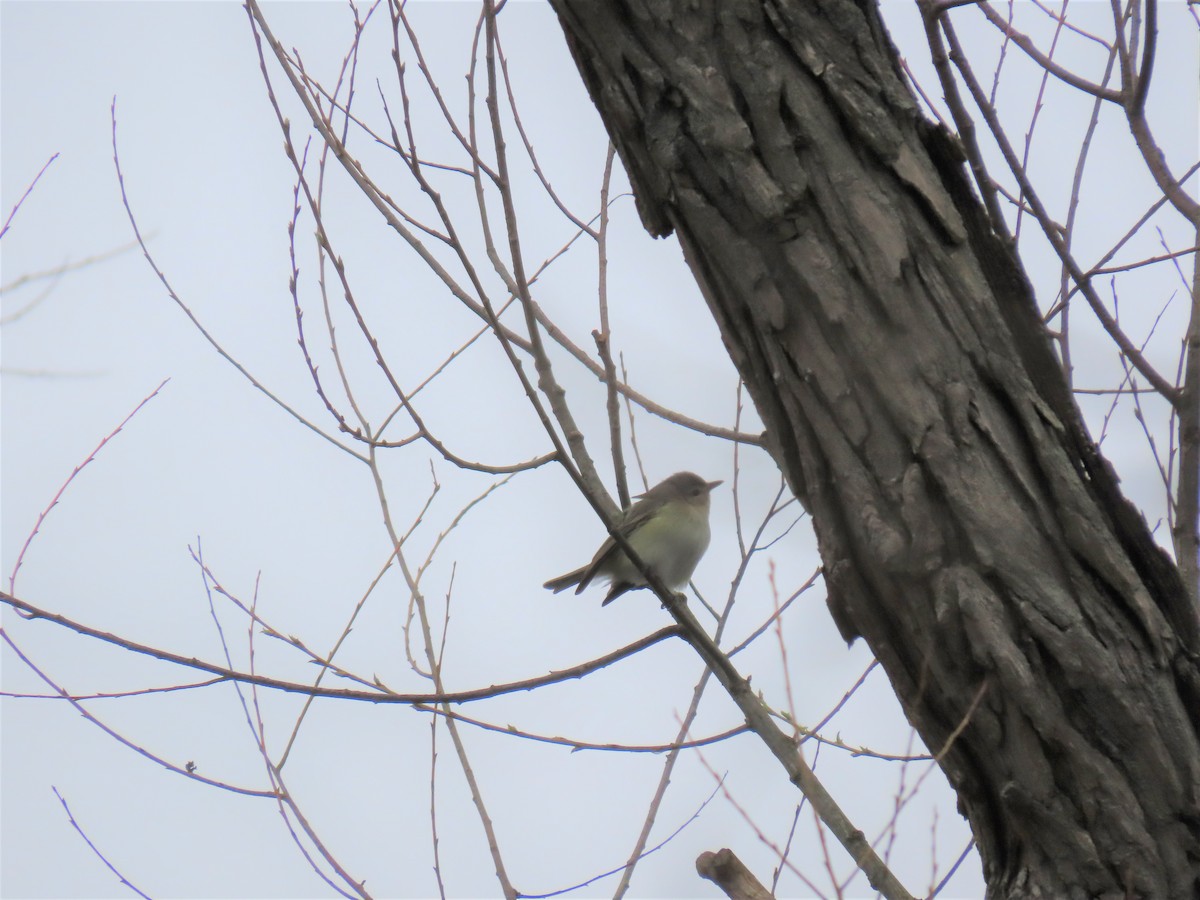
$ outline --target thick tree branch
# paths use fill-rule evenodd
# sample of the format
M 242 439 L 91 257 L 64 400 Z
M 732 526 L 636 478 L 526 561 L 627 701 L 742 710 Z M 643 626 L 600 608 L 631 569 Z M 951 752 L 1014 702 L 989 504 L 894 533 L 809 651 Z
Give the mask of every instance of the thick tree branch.
M 766 425 L 768 447 L 815 522 L 835 619 L 848 639 L 863 635 L 886 670 L 906 713 L 939 758 L 976 833 L 990 892 L 996 896 L 1136 895 L 1189 898 L 1200 883 L 1200 627 L 1178 572 L 1157 546 L 1086 433 L 1018 262 L 983 213 L 945 139 L 920 121 L 873 3 L 868 0 L 677 2 L 553 0 L 577 65 L 629 172 L 644 224 L 655 235 L 674 231 Z

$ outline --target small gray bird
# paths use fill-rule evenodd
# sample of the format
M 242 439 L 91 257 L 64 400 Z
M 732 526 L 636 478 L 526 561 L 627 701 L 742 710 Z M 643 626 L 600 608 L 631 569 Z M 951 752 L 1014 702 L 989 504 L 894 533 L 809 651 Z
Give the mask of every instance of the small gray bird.
M 707 482 L 691 472 L 678 472 L 641 495 L 636 503 L 622 514 L 616 527 L 643 562 L 672 590 L 678 590 L 688 583 L 710 540 L 709 516 L 711 491 L 722 481 Z M 602 605 L 606 605 L 625 592 L 646 586 L 647 581 L 609 535 L 587 565 L 546 582 L 543 586 L 557 593 L 574 585 L 578 595 L 597 577 L 608 578 L 611 587 Z

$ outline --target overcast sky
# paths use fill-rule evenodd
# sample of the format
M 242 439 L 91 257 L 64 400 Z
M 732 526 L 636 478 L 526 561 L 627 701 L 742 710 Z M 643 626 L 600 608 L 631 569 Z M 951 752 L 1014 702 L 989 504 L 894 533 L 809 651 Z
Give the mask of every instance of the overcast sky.
M 0 191 L 6 216 L 47 161 L 55 157 L 0 244 L 4 283 L 127 247 L 132 238 L 113 164 L 112 103 L 128 197 L 157 262 L 202 324 L 251 374 L 335 440 L 303 427 L 214 351 L 135 250 L 3 294 L 2 557 L 5 587 L 39 515 L 95 446 L 165 379 L 166 385 L 76 478 L 24 553 L 16 596 L 108 632 L 217 663 L 225 660 L 210 601 L 238 668 L 251 667 L 245 617 L 207 589 L 193 555 L 277 629 L 327 653 L 392 552 L 369 468 L 345 452 L 298 349 L 287 236 L 294 186 L 244 10 L 235 3 L 30 3 L 0 2 Z M 0 723 L 0 892 L 6 897 L 130 897 L 74 830 L 52 786 L 105 857 L 152 897 L 302 897 L 334 895 L 300 856 L 272 801 L 217 790 L 169 771 L 101 731 L 61 701 L 4 698 Z M 561 471 L 549 465 L 506 484 L 449 534 L 422 585 L 439 618 L 451 596 L 444 676 L 454 690 L 531 677 L 599 656 L 667 624 L 666 614 L 640 592 L 601 610 L 599 594 L 550 596 L 541 582 L 588 559 L 603 531 Z M 430 828 L 430 717 L 400 706 L 316 703 L 284 772 L 306 815 L 347 870 L 376 896 L 436 895 Z M 527 894 L 560 890 L 623 864 L 663 767 L 661 755 L 569 750 L 465 726 L 463 733 L 513 881 Z M 659 402 L 705 422 L 734 426 L 737 378 L 674 240 L 649 240 L 628 197 L 614 203 L 609 278 L 614 333 L 633 384 Z M 704 810 L 637 871 L 634 896 L 717 896 L 691 867 L 698 852 L 728 846 L 767 879 L 794 818 L 798 797 L 760 744 L 743 736 L 682 757 L 650 841 L 653 846 Z M 396 374 L 411 389 L 479 328 L 330 163 L 327 223 Z M 472 706 L 465 713 L 536 734 L 641 745 L 671 741 L 702 666 L 682 645 L 666 643 L 583 680 Z M 597 212 L 606 138 L 546 6 L 512 2 L 502 16 L 502 36 L 525 126 L 566 205 L 588 218 Z M 927 762 L 902 765 L 824 748 L 816 769 L 859 826 L 874 838 L 892 815 L 896 792 L 921 788 L 905 807 L 890 859 L 916 894 L 942 876 L 970 837 L 949 789 Z M 263 790 L 267 780 L 235 690 L 221 687 L 89 703 L 87 709 L 149 753 L 222 782 Z M 501 466 L 550 450 L 497 346 L 484 339 L 420 396 L 420 410 L 455 454 Z M 727 483 L 714 495 L 712 548 L 695 575 L 701 592 L 722 603 L 738 563 L 733 446 L 639 415 L 637 439 L 651 483 L 684 468 Z M 5 612 L 4 626 L 28 658 L 72 693 L 112 692 L 201 680 L 198 676 Z M 840 641 L 817 584 L 783 618 L 796 718 L 818 723 L 869 665 L 869 650 Z M 1118 119 L 1106 115 L 1088 172 L 1077 249 L 1089 265 L 1155 200 Z M 390 510 L 402 532 L 418 517 L 436 477 L 442 488 L 410 541 L 416 567 L 463 505 L 500 479 L 457 471 L 421 442 L 390 453 L 383 465 Z M 437 816 L 442 876 L 450 896 L 494 896 L 498 889 L 477 816 L 443 726 L 437 731 Z M 1166 4 L 1150 117 L 1177 172 L 1196 159 L 1196 26 L 1181 3 Z M 402 692 L 431 689 L 406 662 L 405 585 L 393 566 L 365 607 L 338 662 Z M 771 572 L 784 592 L 797 588 L 819 565 L 809 525 L 787 514 L 766 529 L 777 542 L 750 566 L 728 632 L 732 646 L 772 613 Z M 1133 409 L 1088 399 L 1089 423 L 1152 525 L 1164 515 L 1161 483 Z M 267 5 L 271 25 L 321 81 L 332 80 L 351 37 L 348 8 L 332 2 Z M 595 246 L 582 240 L 549 268 L 534 293 L 574 341 L 590 353 L 597 320 Z M 462 115 L 475 4 L 422 2 L 408 6 L 448 102 Z M 1034 169 L 1061 205 L 1090 106 L 1051 81 L 1033 149 Z M 922 753 L 877 670 L 826 732 L 886 754 Z M 534 269 L 575 236 L 522 164 L 517 178 L 524 255 Z M 384 128 L 376 77 L 394 113 L 400 108 L 384 10 L 362 47 L 356 103 L 363 117 Z M 602 391 L 593 377 L 558 350 L 554 360 L 593 453 L 610 473 Z M 396 402 L 342 306 L 335 317 L 358 398 L 378 426 Z M 297 226 L 301 301 L 321 374 L 337 386 L 319 299 L 310 216 Z M 1137 342 L 1182 283 L 1168 270 L 1127 283 L 1122 314 Z M 764 452 L 742 448 L 739 492 L 744 531 L 752 534 L 780 483 Z M 779 645 L 770 633 L 735 659 L 776 708 L 789 704 Z M 1075 362 L 1081 386 L 1111 385 L 1115 356 L 1081 313 Z M 412 64 L 407 75 L 423 148 L 434 159 L 456 153 Z M 316 674 L 299 652 L 257 633 L 255 670 L 303 682 Z M 398 201 L 416 201 L 399 161 L 355 134 L 351 142 Z M 269 748 L 278 757 L 303 700 L 260 691 Z M 1011 73 L 998 99 L 1026 124 L 1039 82 L 1011 47 Z M 820 842 L 805 808 L 790 859 L 829 894 Z M 1174 301 L 1146 351 L 1172 377 L 1184 300 Z M 895 41 L 923 77 L 921 34 L 907 3 L 888 3 Z M 733 704 L 711 687 L 692 734 L 715 734 L 740 723 Z M 0 655 L 5 692 L 46 693 L 46 685 L 6 645 Z M 1026 259 L 1043 303 L 1053 302 L 1059 275 L 1045 250 L 1031 238 Z M 978 861 L 969 858 L 946 893 L 965 898 L 982 893 Z M 1097 76 L 1088 42 L 1063 38 L 1063 58 Z M 303 112 L 271 67 L 296 137 L 306 133 Z M 447 203 L 465 218 L 475 199 L 450 175 Z M 1122 258 L 1163 252 L 1152 228 Z M 785 873 L 780 895 L 809 896 L 803 882 Z M 612 877 L 577 892 L 584 897 L 613 893 Z M 1176 250 L 1190 238 L 1162 219 Z M 742 410 L 742 430 L 759 430 L 752 409 Z M 499 279 L 485 270 L 487 288 L 503 301 Z M 1163 428 L 1162 409 L 1147 409 L 1150 428 Z M 1108 4 L 1088 4 L 1100 30 Z M 964 37 L 985 32 L 962 15 Z M 711 794 L 722 773 L 731 797 Z M 861 876 L 846 893 L 869 894 Z M 478 252 L 478 226 L 463 238 Z M 836 872 L 851 871 L 835 847 Z

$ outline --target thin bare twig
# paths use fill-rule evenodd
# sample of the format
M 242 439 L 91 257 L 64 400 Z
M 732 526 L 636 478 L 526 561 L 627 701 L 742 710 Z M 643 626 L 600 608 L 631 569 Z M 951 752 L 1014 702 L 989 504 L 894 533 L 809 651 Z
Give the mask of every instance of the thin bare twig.
M 12 638 L 7 629 L 0 628 L 0 640 L 7 644 L 21 662 L 59 697 L 71 705 L 87 721 L 124 746 L 150 761 L 173 773 L 232 793 L 255 797 L 274 798 L 274 791 L 243 787 L 199 775 L 193 765 L 178 766 L 144 748 L 104 722 L 88 710 L 86 706 L 52 679 L 25 654 Z M 0 592 L 0 601 L 12 604 L 13 598 Z
M 364 462 L 364 457 L 326 433 L 290 406 L 255 377 L 221 345 L 177 294 L 164 273 L 158 266 L 149 250 L 136 219 L 126 189 L 124 175 L 121 169 L 117 143 L 116 97 L 114 96 L 111 108 L 113 158 L 123 205 L 138 244 L 142 250 L 144 257 L 172 300 L 187 317 L 210 345 L 251 384 L 298 422 L 335 446 Z
M 989 105 L 970 67 L 952 26 L 948 20 L 942 19 L 941 26 L 951 47 L 950 58 L 955 64 L 989 127 L 1009 167 L 1048 241 L 1080 289 L 1096 317 L 1120 350 L 1162 396 L 1174 405 L 1180 403 L 1179 391 L 1156 370 L 1136 348 L 1125 333 L 1120 329 L 1065 244 L 1061 235 L 1019 163 L 993 108 Z
M 140 401 L 137 405 L 112 431 L 107 434 L 78 466 L 71 473 L 57 491 L 48 506 L 40 512 L 31 531 L 26 538 L 19 552 L 9 577 L 9 592 L 15 591 L 15 580 L 24 560 L 25 556 L 33 541 L 39 533 L 42 525 L 48 515 L 58 504 L 68 488 L 85 467 L 95 460 L 100 451 L 116 436 L 149 401 L 156 397 L 170 379 L 164 379 L 152 392 Z
M 596 659 L 534 678 L 483 688 L 452 692 L 420 693 L 401 693 L 393 691 L 378 683 L 375 690 L 319 688 L 305 683 L 293 682 L 234 670 L 209 662 L 140 643 L 88 626 L 64 616 L 36 606 L 0 590 L 0 602 L 26 614 L 28 619 L 42 619 L 73 631 L 131 651 L 167 662 L 216 675 L 219 681 L 235 681 L 267 687 L 284 692 L 373 703 L 416 704 L 465 703 L 516 692 L 531 690 L 545 685 L 578 678 L 635 654 L 645 648 L 666 639 L 679 636 L 679 629 L 674 626 L 666 627 Z
M 31 194 L 43 175 L 56 160 L 60 154 L 56 152 L 43 165 L 26 188 L 22 195 L 13 206 L 0 229 L 0 240 L 7 233 L 17 213 L 25 201 Z
M 117 877 L 122 885 L 146 900 L 151 900 L 150 896 L 135 885 L 125 876 L 121 873 L 88 836 L 75 818 L 66 800 L 53 784 L 51 789 L 63 808 L 71 825 L 101 862 Z

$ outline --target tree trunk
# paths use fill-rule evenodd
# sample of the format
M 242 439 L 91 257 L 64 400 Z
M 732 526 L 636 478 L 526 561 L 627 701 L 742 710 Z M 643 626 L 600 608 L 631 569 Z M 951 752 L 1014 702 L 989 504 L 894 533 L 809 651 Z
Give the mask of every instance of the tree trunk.
M 578 67 L 630 174 L 644 224 L 656 236 L 675 231 L 765 424 L 773 456 L 816 522 L 832 614 L 847 640 L 862 636 L 883 664 L 907 715 L 944 768 L 977 837 L 990 897 L 1200 897 L 1200 680 L 1198 624 L 1177 570 L 1157 546 L 1084 429 L 1015 256 L 991 230 L 964 176 L 954 140 L 921 121 L 871 0 L 553 0 Z

